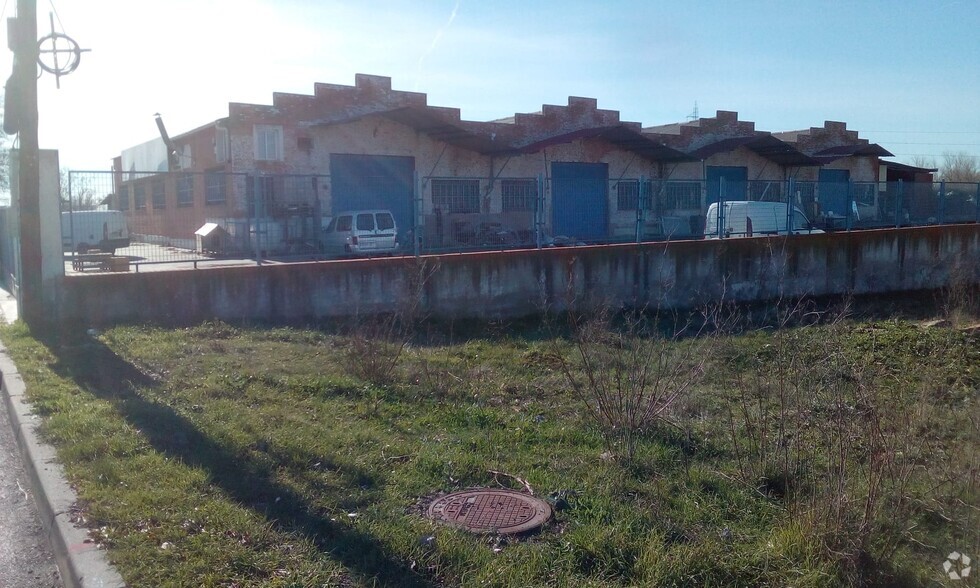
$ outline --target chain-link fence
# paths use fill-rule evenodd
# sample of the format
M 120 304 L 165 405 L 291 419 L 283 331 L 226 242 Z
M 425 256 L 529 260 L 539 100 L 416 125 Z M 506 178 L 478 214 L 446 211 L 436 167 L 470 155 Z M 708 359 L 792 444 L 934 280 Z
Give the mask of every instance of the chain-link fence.
M 526 177 L 497 178 L 419 177 L 410 180 L 366 177 L 333 178 L 322 175 L 262 175 L 216 172 L 71 172 L 63 186 L 62 229 L 65 250 L 74 269 L 85 269 L 77 260 L 109 255 L 128 258 L 130 266 L 164 263 L 262 262 L 319 259 L 348 255 L 401 255 L 701 238 L 811 233 L 980 221 L 980 183 L 741 181 L 666 180 L 645 178 L 593 179 Z M 390 211 L 390 221 L 376 212 Z

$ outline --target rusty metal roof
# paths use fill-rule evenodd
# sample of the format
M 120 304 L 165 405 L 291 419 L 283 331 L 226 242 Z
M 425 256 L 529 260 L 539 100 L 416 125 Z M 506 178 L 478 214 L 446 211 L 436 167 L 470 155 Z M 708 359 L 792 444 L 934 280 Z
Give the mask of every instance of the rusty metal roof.
M 881 161 L 881 165 L 883 165 L 888 169 L 913 173 L 933 173 L 938 171 L 938 168 L 932 168 L 920 167 L 901 163 L 892 161 Z
M 697 161 L 696 158 L 668 146 L 624 125 L 610 126 L 580 129 L 573 131 L 557 134 L 535 142 L 517 148 L 517 153 L 528 153 L 538 151 L 546 147 L 585 138 L 595 138 L 605 140 L 621 148 L 638 154 L 648 159 L 656 161 L 669 162 Z
M 448 116 L 440 112 L 434 111 L 429 107 L 406 107 L 379 113 L 381 116 L 410 127 L 428 135 L 434 139 L 473 151 L 485 154 L 504 151 L 510 147 L 503 141 L 497 141 L 496 133 L 491 131 L 477 132 L 469 128 L 461 121 L 452 119 Z M 495 123 L 480 123 L 491 127 Z
M 820 165 L 819 161 L 801 152 L 792 145 L 774 137 L 767 133 L 721 139 L 703 146 L 689 153 L 698 159 L 703 160 L 718 153 L 731 151 L 743 146 L 763 157 L 780 165 L 789 166 L 815 166 Z
M 894 155 L 876 143 L 859 143 L 857 144 L 837 146 L 820 151 L 813 154 L 814 158 L 821 163 L 828 163 L 845 157 L 854 156 L 871 156 L 886 157 Z
M 697 161 L 697 159 L 642 134 L 626 125 L 590 127 L 547 135 L 532 143 L 522 144 L 512 138 L 518 130 L 515 123 L 463 121 L 432 107 L 405 106 L 395 108 L 358 112 L 350 112 L 317 121 L 312 126 L 327 126 L 352 122 L 368 116 L 380 116 L 410 127 L 428 135 L 436 140 L 483 154 L 515 155 L 535 152 L 550 146 L 585 138 L 592 138 L 605 140 L 625 150 L 634 152 L 648 159 L 665 162 Z

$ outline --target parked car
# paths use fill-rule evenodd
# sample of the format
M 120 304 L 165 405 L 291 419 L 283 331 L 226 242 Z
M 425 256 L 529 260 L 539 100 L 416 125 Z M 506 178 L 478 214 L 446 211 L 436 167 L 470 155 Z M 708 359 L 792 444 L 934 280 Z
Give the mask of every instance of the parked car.
M 130 237 L 125 214 L 121 211 L 103 210 L 82 211 L 62 212 L 61 219 L 61 229 L 64 250 L 84 254 L 93 249 L 97 249 L 104 252 L 115 253 L 116 249 L 130 246 Z
M 325 254 L 333 256 L 357 256 L 390 255 L 397 252 L 399 245 L 397 239 L 398 231 L 393 214 L 388 210 L 361 210 L 342 212 L 333 216 L 322 230 L 321 243 Z
M 718 203 L 712 203 L 708 208 L 705 221 L 705 238 L 734 237 L 745 237 L 769 235 L 804 234 L 816 234 L 825 232 L 816 228 L 797 207 L 793 206 L 791 226 L 787 230 L 788 215 L 787 202 L 725 201 L 722 209 Z M 719 232 L 719 212 L 723 212 L 723 226 Z

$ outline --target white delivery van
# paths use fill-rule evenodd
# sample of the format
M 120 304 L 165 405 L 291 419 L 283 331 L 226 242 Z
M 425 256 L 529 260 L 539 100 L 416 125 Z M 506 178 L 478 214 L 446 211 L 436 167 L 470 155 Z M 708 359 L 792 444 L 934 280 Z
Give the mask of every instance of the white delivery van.
M 796 206 L 792 207 L 791 227 L 787 230 L 788 217 L 786 203 L 776 202 L 726 201 L 721 208 L 718 203 L 711 204 L 707 209 L 705 228 L 705 238 L 734 237 L 746 237 L 772 235 L 801 234 L 815 234 L 825 232 L 814 228 L 812 224 Z M 719 232 L 719 212 L 723 213 L 723 226 Z
M 323 229 L 321 241 L 324 253 L 334 256 L 355 256 L 390 255 L 398 251 L 397 229 L 393 214 L 388 210 L 358 210 L 338 213 L 331 218 L 328 225 Z
M 61 212 L 61 228 L 64 250 L 83 254 L 92 249 L 96 249 L 114 254 L 116 249 L 130 246 L 130 237 L 125 214 L 121 211 L 101 210 L 83 211 Z

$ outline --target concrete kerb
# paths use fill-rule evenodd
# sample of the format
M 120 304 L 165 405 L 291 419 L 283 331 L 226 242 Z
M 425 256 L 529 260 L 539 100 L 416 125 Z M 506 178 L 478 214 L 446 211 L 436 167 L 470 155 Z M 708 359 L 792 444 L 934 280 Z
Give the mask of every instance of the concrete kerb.
M 38 421 L 24 395 L 25 386 L 5 348 L 0 343 L 0 389 L 7 405 L 14 434 L 21 449 L 31 481 L 40 516 L 56 559 L 65 586 L 69 588 L 117 588 L 126 586 L 121 576 L 110 564 L 105 553 L 89 538 L 86 530 L 75 526 L 71 521 L 71 508 L 78 498 L 65 479 L 63 467 L 57 461 L 54 448 L 40 441 L 36 432 Z

